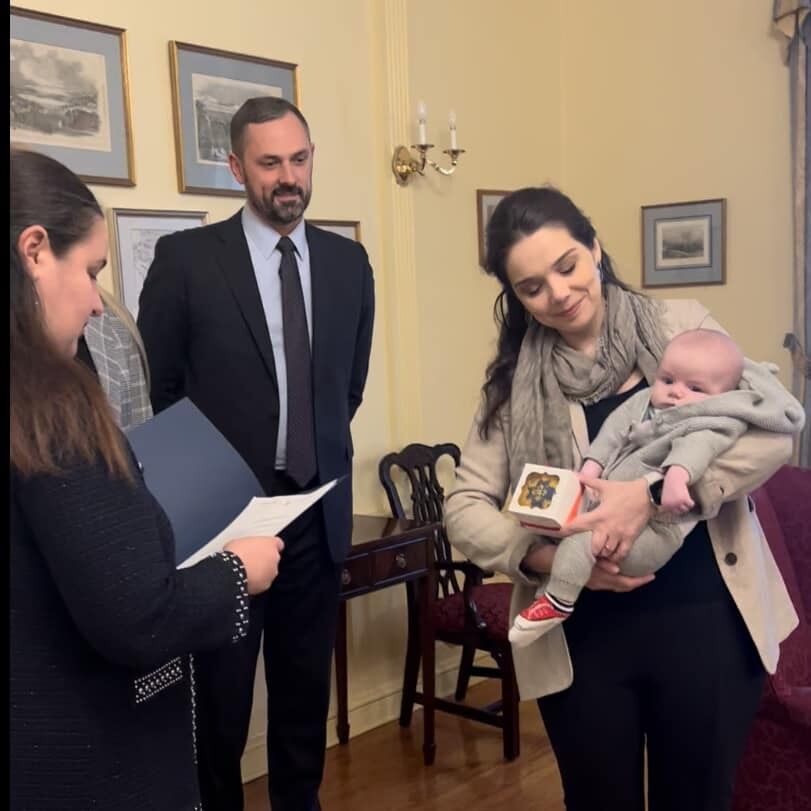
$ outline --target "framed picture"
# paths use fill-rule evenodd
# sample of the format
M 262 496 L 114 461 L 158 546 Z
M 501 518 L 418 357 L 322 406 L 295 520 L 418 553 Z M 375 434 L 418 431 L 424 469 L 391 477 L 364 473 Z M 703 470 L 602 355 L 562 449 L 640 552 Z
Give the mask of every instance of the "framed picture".
M 230 120 L 246 99 L 262 96 L 281 97 L 299 105 L 297 68 L 294 64 L 234 53 L 174 41 L 169 43 L 179 187 L 180 192 L 241 196 L 244 188 L 234 180 L 228 165 L 228 155 L 230 151 Z
M 12 7 L 10 11 L 10 139 L 13 144 L 45 153 L 66 165 L 88 183 L 134 186 L 134 174 L 131 121 L 125 33 L 123 29 Z
M 725 199 L 712 199 L 699 201 L 647 206 L 642 207 L 642 235 L 643 287 L 659 287 L 721 284 L 725 283 Z
M 328 220 L 321 220 L 307 219 L 307 222 L 324 230 L 330 231 L 339 235 L 355 241 L 360 241 L 361 237 L 360 232 L 360 223 L 356 221 Z
M 477 208 L 479 264 L 484 269 L 486 260 L 486 227 L 495 208 L 500 201 L 511 192 L 500 190 L 484 190 L 478 189 L 476 193 Z
M 133 316 L 137 318 L 139 297 L 146 275 L 154 256 L 155 244 L 161 236 L 207 224 L 208 212 L 196 211 L 173 211 L 126 209 L 111 209 L 109 223 L 111 234 L 114 285 L 116 296 Z

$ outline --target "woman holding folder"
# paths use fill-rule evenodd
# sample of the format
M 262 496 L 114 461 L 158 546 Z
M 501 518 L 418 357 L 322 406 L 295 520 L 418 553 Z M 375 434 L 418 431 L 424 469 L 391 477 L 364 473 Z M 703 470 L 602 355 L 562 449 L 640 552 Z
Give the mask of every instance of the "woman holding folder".
M 11 809 L 64 810 L 87 808 L 190 811 L 199 807 L 196 770 L 193 664 L 189 652 L 225 646 L 244 635 L 248 624 L 247 596 L 267 590 L 277 573 L 282 544 L 278 538 L 242 538 L 229 543 L 224 551 L 182 571 L 175 569 L 172 529 L 163 511 L 146 488 L 96 378 L 74 355 L 88 320 L 103 310 L 95 280 L 107 261 L 107 235 L 101 208 L 89 189 L 67 168 L 45 155 L 12 149 L 10 163 L 10 335 L 11 381 L 10 457 L 11 663 L 10 669 Z

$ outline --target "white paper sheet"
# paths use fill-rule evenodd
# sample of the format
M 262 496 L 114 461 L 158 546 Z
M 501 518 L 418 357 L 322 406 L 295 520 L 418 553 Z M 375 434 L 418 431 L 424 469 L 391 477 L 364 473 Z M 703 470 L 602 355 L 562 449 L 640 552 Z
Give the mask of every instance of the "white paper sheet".
M 178 569 L 188 567 L 211 555 L 221 551 L 228 542 L 236 538 L 255 536 L 275 536 L 334 487 L 340 479 L 335 479 L 308 493 L 271 497 L 254 497 L 240 514 L 220 533 L 216 537 L 178 565 Z

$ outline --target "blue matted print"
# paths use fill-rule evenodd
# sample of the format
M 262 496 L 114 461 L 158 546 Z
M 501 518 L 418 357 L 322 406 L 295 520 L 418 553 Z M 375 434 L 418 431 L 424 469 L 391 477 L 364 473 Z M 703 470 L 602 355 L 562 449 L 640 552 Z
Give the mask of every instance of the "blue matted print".
M 125 31 L 119 28 L 13 7 L 10 11 L 10 139 L 13 144 L 45 153 L 66 165 L 87 183 L 134 186 L 134 174 Z
M 230 120 L 242 103 L 249 98 L 265 95 L 282 97 L 298 105 L 297 65 L 178 42 L 169 42 L 170 49 L 179 187 L 180 192 L 241 196 L 244 188 L 234 180 L 228 165 L 228 154 L 230 150 Z
M 642 254 L 642 286 L 646 288 L 721 284 L 725 283 L 726 200 L 714 199 L 658 205 L 641 206 Z

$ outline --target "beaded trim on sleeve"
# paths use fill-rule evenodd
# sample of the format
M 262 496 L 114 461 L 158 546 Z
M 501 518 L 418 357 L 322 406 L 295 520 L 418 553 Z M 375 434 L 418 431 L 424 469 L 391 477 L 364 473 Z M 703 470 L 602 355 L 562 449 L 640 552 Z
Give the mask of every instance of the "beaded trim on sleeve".
M 150 699 L 158 693 L 170 686 L 182 680 L 183 676 L 182 665 L 180 657 L 175 657 L 157 669 L 134 680 L 135 702 L 139 704 Z
M 191 706 L 192 736 L 194 765 L 198 765 L 197 736 L 197 717 L 196 698 L 195 669 L 194 656 L 190 653 L 189 658 L 190 692 Z M 198 805 L 192 810 L 197 811 Z M 201 803 L 198 808 L 202 811 Z
M 231 640 L 234 643 L 245 637 L 247 633 L 249 624 L 249 600 L 247 588 L 247 575 L 241 559 L 233 553 L 228 551 L 218 553 L 229 562 L 238 580 L 238 589 L 235 630 Z

